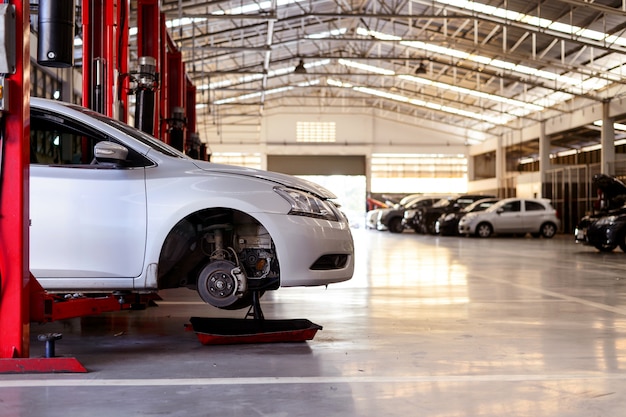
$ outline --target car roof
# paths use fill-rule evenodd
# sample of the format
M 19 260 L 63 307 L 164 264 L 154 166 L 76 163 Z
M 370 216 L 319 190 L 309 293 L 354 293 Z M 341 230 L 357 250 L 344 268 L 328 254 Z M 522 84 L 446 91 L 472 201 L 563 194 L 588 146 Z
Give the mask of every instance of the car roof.
M 515 197 L 509 197 L 511 198 L 506 198 L 499 201 L 495 204 L 493 205 L 497 205 L 500 206 L 513 201 L 531 201 L 538 202 L 544 204 L 551 204 L 551 200 L 547 198 L 535 198 Z

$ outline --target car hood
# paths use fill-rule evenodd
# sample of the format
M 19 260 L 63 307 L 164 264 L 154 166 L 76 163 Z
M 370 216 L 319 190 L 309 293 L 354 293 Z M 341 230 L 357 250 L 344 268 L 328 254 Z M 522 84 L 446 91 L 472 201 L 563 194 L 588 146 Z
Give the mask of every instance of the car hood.
M 612 176 L 604 174 L 595 174 L 592 180 L 595 187 L 602 191 L 604 200 L 609 204 L 605 207 L 610 210 L 621 207 L 626 203 L 626 185 L 620 180 Z
M 289 175 L 280 173 L 230 165 L 220 164 L 197 160 L 192 161 L 200 170 L 220 173 L 224 173 L 230 175 L 237 175 L 261 179 L 314 194 L 325 199 L 337 199 L 336 195 L 325 188 L 312 182 Z
M 626 185 L 620 180 L 612 176 L 607 175 L 603 174 L 595 174 L 592 180 L 594 185 L 604 193 L 606 199 L 613 199 L 617 197 L 626 195 Z

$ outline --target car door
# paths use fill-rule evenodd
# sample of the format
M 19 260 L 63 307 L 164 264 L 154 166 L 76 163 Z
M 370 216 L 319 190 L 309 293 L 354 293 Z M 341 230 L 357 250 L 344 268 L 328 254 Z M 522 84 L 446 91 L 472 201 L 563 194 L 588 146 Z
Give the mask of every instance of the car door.
M 524 227 L 525 231 L 533 233 L 538 233 L 542 224 L 546 217 L 547 212 L 545 206 L 544 206 L 538 202 L 526 200 L 525 202 L 524 221 Z
M 120 287 L 127 286 L 118 280 L 139 276 L 142 272 L 146 245 L 147 214 L 146 209 L 145 168 L 138 164 L 127 167 L 104 166 L 91 164 L 94 144 L 99 141 L 112 139 L 101 132 L 62 116 L 35 111 L 31 116 L 30 214 L 30 268 L 35 277 L 43 280 L 45 288 L 95 288 L 116 286 L 116 279 Z
M 521 209 L 523 208 L 520 200 L 513 200 L 504 204 L 502 207 L 498 209 L 496 214 L 493 218 L 494 231 L 497 233 L 514 233 L 522 231 L 524 226 Z

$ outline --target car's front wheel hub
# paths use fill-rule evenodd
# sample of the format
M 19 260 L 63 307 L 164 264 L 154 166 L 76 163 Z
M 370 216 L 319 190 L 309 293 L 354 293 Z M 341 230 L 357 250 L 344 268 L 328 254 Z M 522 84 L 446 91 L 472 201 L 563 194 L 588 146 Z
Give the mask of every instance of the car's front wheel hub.
M 206 302 L 216 307 L 223 308 L 230 306 L 239 300 L 240 296 L 238 292 L 240 284 L 234 271 L 239 269 L 233 262 L 222 260 L 207 264 L 201 271 L 198 277 L 198 282 L 197 286 L 200 297 Z

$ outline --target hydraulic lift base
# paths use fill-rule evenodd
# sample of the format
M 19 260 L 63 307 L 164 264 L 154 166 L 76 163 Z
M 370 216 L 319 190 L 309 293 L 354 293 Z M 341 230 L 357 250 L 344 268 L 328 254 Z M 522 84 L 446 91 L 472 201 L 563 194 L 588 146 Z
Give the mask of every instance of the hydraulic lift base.
M 5 374 L 44 373 L 86 373 L 87 371 L 81 363 L 76 358 L 70 357 L 54 357 L 52 358 L 10 358 L 0 359 L 0 374 Z
M 194 331 L 203 345 L 214 345 L 256 343 L 297 342 L 302 342 L 313 339 L 317 331 L 323 327 L 313 323 L 306 319 L 277 320 L 257 319 L 215 318 L 191 317 L 188 327 Z

